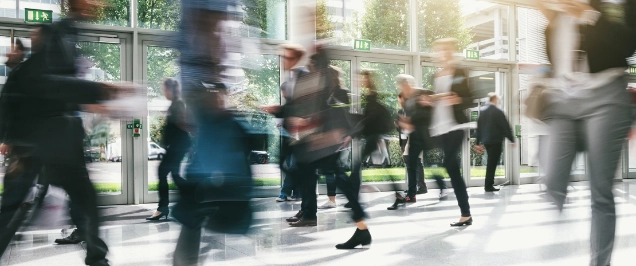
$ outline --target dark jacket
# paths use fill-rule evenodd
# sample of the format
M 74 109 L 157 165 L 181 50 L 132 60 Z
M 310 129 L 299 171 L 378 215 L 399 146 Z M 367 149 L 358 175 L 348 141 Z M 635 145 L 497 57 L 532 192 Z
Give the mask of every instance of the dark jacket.
M 45 44 L 44 50 L 33 53 L 29 59 L 25 61 L 16 72 L 8 88 L 15 93 L 12 97 L 20 98 L 21 105 L 12 105 L 12 120 L 17 121 L 12 123 L 18 133 L 10 134 L 9 138 L 21 135 L 22 139 L 32 142 L 37 148 L 38 155 L 42 156 L 45 163 L 67 163 L 76 160 L 83 160 L 83 144 L 84 132 L 82 120 L 76 115 L 80 104 L 91 104 L 98 103 L 104 96 L 101 84 L 76 78 L 75 57 L 73 36 L 68 36 L 69 32 L 73 33 L 72 26 L 68 21 L 54 23 L 47 31 L 43 31 Z
M 423 106 L 419 104 L 415 104 L 412 108 L 407 108 L 405 111 L 406 116 L 410 117 L 411 122 L 414 126 L 414 131 L 409 134 L 409 141 L 414 144 L 418 144 L 423 145 L 425 150 L 429 150 L 434 148 L 434 143 L 431 137 L 429 129 L 431 125 L 433 112 L 433 107 Z M 434 92 L 427 90 L 421 90 L 417 89 L 413 97 L 417 98 L 423 95 L 430 95 Z
M 607 8 L 613 5 L 601 0 L 591 0 L 590 5 L 602 14 L 595 25 L 580 25 L 580 32 L 581 36 L 580 43 L 580 49 L 587 53 L 589 68 L 591 73 L 597 73 L 608 69 L 628 66 L 626 59 L 634 55 L 636 48 L 636 0 L 625 0 L 623 4 L 619 4 L 620 10 L 624 10 L 624 16 L 616 18 L 612 8 Z M 551 25 L 545 30 L 547 56 L 551 58 L 552 29 Z
M 163 129 L 163 139 L 162 137 L 164 147 L 171 148 L 176 148 L 187 149 L 190 145 L 190 137 L 189 133 L 181 128 L 180 125 L 185 123 L 185 121 L 181 121 L 185 118 L 186 107 L 185 103 L 180 99 L 174 99 L 171 104 L 168 110 L 168 114 L 166 117 L 166 123 Z
M 468 69 L 458 66 L 455 71 L 453 78 L 453 82 L 451 86 L 451 92 L 454 92 L 458 97 L 462 98 L 462 103 L 453 106 L 454 114 L 455 119 L 458 124 L 462 124 L 470 122 L 469 118 L 466 115 L 464 110 L 478 106 L 473 102 L 474 98 L 469 82 Z
M 379 102 L 376 95 L 368 95 L 366 99 L 366 105 L 362 116 L 360 120 L 352 130 L 350 136 L 354 138 L 361 136 L 374 136 L 386 134 L 392 130 L 393 126 L 393 120 L 386 106 Z
M 477 146 L 481 143 L 488 144 L 501 144 L 504 140 L 504 138 L 508 138 L 511 142 L 515 142 L 511 128 L 505 115 L 499 108 L 493 105 L 488 105 L 482 109 L 478 121 L 478 125 L 475 136 Z

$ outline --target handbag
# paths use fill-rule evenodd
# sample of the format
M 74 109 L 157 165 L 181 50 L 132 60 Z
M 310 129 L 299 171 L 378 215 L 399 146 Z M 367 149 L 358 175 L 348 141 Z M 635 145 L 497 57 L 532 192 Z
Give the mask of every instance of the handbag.
M 549 94 L 548 90 L 546 86 L 542 84 L 536 84 L 532 86 L 530 94 L 523 103 L 526 105 L 525 113 L 526 117 L 533 119 L 540 120 L 544 117 L 545 111 L 549 98 Z

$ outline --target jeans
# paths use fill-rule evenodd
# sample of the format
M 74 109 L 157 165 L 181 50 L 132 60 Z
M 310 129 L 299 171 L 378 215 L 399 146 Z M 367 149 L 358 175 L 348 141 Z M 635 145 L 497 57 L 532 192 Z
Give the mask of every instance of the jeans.
M 159 204 L 157 211 L 164 213 L 168 213 L 169 211 L 168 207 L 169 201 L 169 185 L 167 179 L 169 172 L 172 176 L 172 178 L 177 186 L 183 183 L 183 179 L 180 174 L 181 164 L 182 161 L 189 148 L 189 141 L 177 144 L 172 144 L 167 150 L 165 155 L 158 168 L 159 188 Z
M 502 143 L 494 143 L 492 144 L 484 144 L 488 155 L 487 167 L 486 171 L 485 184 L 485 188 L 490 188 L 494 186 L 494 179 L 496 171 L 497 166 L 500 160 L 502 152 Z
M 322 169 L 326 171 L 333 171 L 335 175 L 337 187 L 343 191 L 348 200 L 352 205 L 352 219 L 356 222 L 363 220 L 366 216 L 358 200 L 358 188 L 355 187 L 354 182 L 347 176 L 345 171 L 338 164 L 339 154 L 335 154 L 310 163 L 299 163 L 298 166 L 300 174 L 303 178 L 302 182 L 303 186 L 303 194 L 308 195 L 312 195 L 315 193 L 318 176 L 315 171 L 318 169 Z M 303 219 L 312 220 L 317 219 L 317 201 L 316 197 L 306 196 L 303 199 Z
M 460 162 L 458 158 L 458 155 L 460 151 L 464 135 L 464 131 L 460 130 L 455 130 L 440 136 L 439 138 L 444 155 L 443 160 L 443 164 L 451 180 L 451 183 L 458 202 L 458 206 L 460 207 L 462 217 L 471 217 L 469 199 L 465 182 L 461 174 L 460 167 Z
M 546 184 L 550 195 L 561 210 L 565 202 L 572 164 L 577 152 L 577 147 L 585 147 L 588 157 L 588 165 L 592 207 L 592 212 L 590 238 L 590 266 L 604 266 L 610 264 L 614 243 L 616 223 L 616 214 L 613 190 L 614 178 L 631 123 L 631 106 L 630 97 L 626 90 L 626 81 L 622 77 L 599 88 L 591 89 L 581 92 L 585 94 L 575 98 L 562 95 L 555 96 L 554 102 L 548 107 L 550 134 L 546 164 L 547 162 Z

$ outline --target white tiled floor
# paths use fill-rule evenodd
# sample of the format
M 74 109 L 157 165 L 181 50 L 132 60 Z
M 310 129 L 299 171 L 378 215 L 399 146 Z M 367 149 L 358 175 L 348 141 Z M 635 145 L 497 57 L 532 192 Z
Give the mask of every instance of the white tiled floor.
M 224 235 L 207 232 L 202 239 L 202 261 L 207 265 L 465 265 L 586 265 L 589 255 L 590 208 L 589 193 L 585 183 L 577 183 L 569 196 L 569 200 L 563 213 L 558 214 L 553 205 L 545 200 L 537 185 L 509 186 L 496 193 L 484 193 L 482 188 L 469 189 L 474 225 L 463 228 L 450 228 L 449 222 L 456 220 L 460 214 L 453 194 L 445 201 L 439 201 L 434 190 L 418 198 L 418 202 L 398 211 L 387 211 L 386 207 L 392 202 L 392 193 L 364 193 L 361 198 L 366 202 L 373 242 L 372 248 L 367 250 L 335 250 L 334 245 L 347 240 L 354 231 L 347 210 L 340 206 L 337 210 L 320 211 L 319 226 L 310 228 L 289 228 L 284 219 L 294 214 L 301 207 L 299 202 L 276 203 L 273 199 L 255 199 L 254 204 L 257 211 L 252 232 L 247 236 Z M 113 265 L 170 265 L 180 227 L 175 221 L 147 222 L 142 218 L 151 213 L 152 205 L 109 207 L 111 212 L 121 211 L 129 216 L 105 217 L 102 234 L 110 249 L 109 258 Z M 54 244 L 54 239 L 62 236 L 59 229 L 24 231 L 22 239 L 14 242 L 1 261 L 1 265 L 83 265 L 84 249 L 82 245 L 59 246 Z M 619 218 L 613 265 L 635 265 L 633 257 L 636 252 L 636 183 L 628 182 L 616 183 L 615 193 Z M 347 201 L 339 196 L 338 203 L 342 205 Z M 327 197 L 320 196 L 319 203 Z

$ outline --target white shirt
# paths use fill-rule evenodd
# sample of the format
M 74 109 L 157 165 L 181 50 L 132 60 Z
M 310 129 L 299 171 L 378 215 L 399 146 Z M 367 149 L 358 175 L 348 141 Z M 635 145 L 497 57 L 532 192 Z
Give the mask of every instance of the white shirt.
M 431 136 L 436 136 L 443 135 L 450 132 L 469 127 L 465 124 L 458 124 L 456 120 L 455 121 L 453 106 L 445 100 L 438 100 L 433 107 L 433 116 L 430 130 Z M 453 75 L 447 75 L 445 76 L 436 77 L 434 81 L 435 89 L 436 94 L 451 92 L 451 88 L 453 83 Z
M 626 69 L 622 68 L 609 69 L 598 73 L 589 73 L 589 65 L 586 56 L 577 61 L 580 40 L 579 25 L 584 24 L 594 25 L 600 17 L 600 13 L 595 11 L 585 11 L 582 18 L 576 18 L 562 12 L 558 13 L 553 22 L 554 29 L 551 34 L 551 56 L 555 79 L 552 80 L 550 86 L 564 91 L 571 95 L 575 95 L 582 90 L 599 88 L 611 82 L 620 76 L 625 74 Z M 581 0 L 582 2 L 589 3 L 589 0 Z

